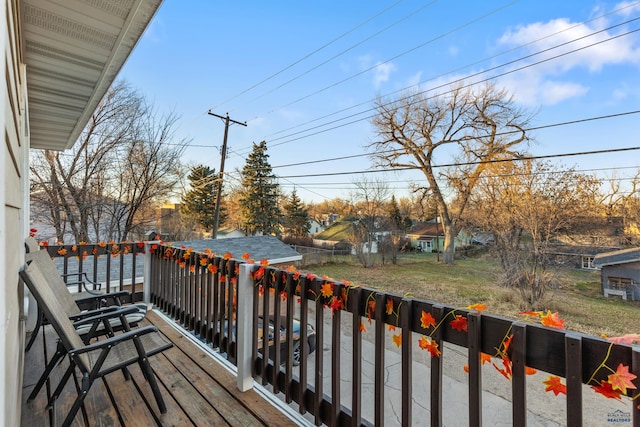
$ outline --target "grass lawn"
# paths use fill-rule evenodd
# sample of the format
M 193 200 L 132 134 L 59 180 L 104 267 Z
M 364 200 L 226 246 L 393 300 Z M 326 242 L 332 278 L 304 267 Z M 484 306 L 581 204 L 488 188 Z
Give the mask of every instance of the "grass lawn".
M 628 333 L 640 333 L 640 302 L 629 302 L 616 298 L 604 298 L 600 293 L 600 272 L 575 269 L 559 269 L 555 273 L 559 286 L 555 289 L 549 289 L 537 307 L 528 307 L 522 300 L 518 291 L 496 285 L 496 278 L 500 272 L 499 266 L 487 255 L 472 258 L 457 260 L 455 265 L 445 265 L 437 261 L 435 254 L 416 253 L 401 255 L 397 265 L 388 264 L 382 266 L 379 261 L 373 268 L 363 268 L 349 257 L 339 258 L 334 264 L 314 265 L 304 269 L 319 275 L 326 275 L 336 280 L 347 279 L 371 288 L 460 307 L 478 303 L 487 303 L 487 312 L 511 318 L 518 318 L 517 312 L 530 309 L 558 311 L 568 329 L 598 335 L 618 336 Z

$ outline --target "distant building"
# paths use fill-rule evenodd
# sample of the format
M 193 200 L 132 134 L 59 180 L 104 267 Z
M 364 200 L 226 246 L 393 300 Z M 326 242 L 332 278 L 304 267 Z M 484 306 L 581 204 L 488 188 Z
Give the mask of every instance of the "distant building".
M 623 299 L 640 300 L 640 248 L 633 248 L 603 253 L 596 255 L 593 264 L 597 267 L 601 269 L 601 283 L 602 291 L 604 296 L 615 295 L 620 295 Z

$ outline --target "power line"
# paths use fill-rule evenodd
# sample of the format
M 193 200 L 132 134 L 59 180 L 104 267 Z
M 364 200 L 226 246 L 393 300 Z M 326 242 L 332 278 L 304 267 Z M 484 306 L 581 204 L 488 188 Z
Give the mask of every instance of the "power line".
M 489 163 L 495 163 L 515 161 L 547 159 L 556 158 L 576 156 L 599 154 L 632 151 L 640 150 L 640 147 L 623 148 L 600 150 L 568 153 L 536 156 L 525 156 L 518 158 L 506 159 L 486 160 L 474 162 L 463 162 L 434 165 L 430 166 L 433 168 L 455 167 Z M 295 175 L 283 176 L 278 178 L 289 178 L 314 177 L 329 176 L 356 175 L 376 173 L 387 172 L 394 172 L 406 170 L 418 170 L 418 167 L 404 167 L 402 168 L 384 168 L 372 170 L 341 172 L 336 172 L 315 174 Z
M 389 6 L 352 28 L 343 33 L 337 37 L 328 42 L 297 60 L 275 73 L 267 77 L 255 84 L 235 95 L 223 101 L 214 107 L 212 108 L 214 109 L 229 102 L 254 89 L 295 66 L 343 38 L 363 26 L 400 4 L 404 0 L 400 0 Z
M 366 38 L 333 56 L 298 75 L 264 93 L 248 102 L 246 103 L 251 103 L 256 101 L 293 82 L 341 56 L 390 29 L 426 8 L 437 2 L 434 0 L 413 11 L 399 20 L 378 31 Z M 349 78 L 352 78 L 357 76 L 374 68 L 373 67 Z M 294 103 L 287 104 L 279 108 L 284 108 Z M 277 109 L 269 112 L 269 114 L 277 110 Z
M 611 114 L 587 118 L 542 125 L 523 129 L 524 132 L 528 132 L 550 128 L 594 121 L 613 118 L 636 114 L 640 113 L 640 110 L 631 111 Z M 372 156 L 374 153 L 363 153 L 351 155 L 317 160 L 282 165 L 272 166 L 273 169 L 280 168 L 305 165 L 310 164 L 314 164 L 332 161 L 345 160 L 355 158 Z M 495 136 L 502 136 L 521 131 L 507 131 L 495 133 Z M 377 153 L 379 154 L 405 151 L 402 149 L 393 149 Z M 486 137 L 490 135 L 482 135 L 477 137 L 479 138 Z
M 566 52 L 517 68 L 500 73 L 494 76 L 485 78 L 471 83 L 465 84 L 459 88 L 463 89 L 501 77 L 547 62 L 624 36 L 640 31 L 640 29 L 635 29 L 622 34 L 618 35 Z M 469 76 L 462 78 L 419 92 L 418 94 L 422 94 L 458 83 L 461 83 L 471 78 L 487 73 L 548 51 L 582 39 L 603 31 L 602 30 L 595 33 L 552 47 L 500 65 L 495 66 L 483 71 L 475 73 Z M 281 145 L 323 133 L 343 127 L 366 120 L 370 120 L 375 117 L 375 114 L 367 116 L 318 131 L 270 145 L 272 147 Z M 376 108 L 371 108 L 343 118 L 338 119 L 304 130 L 270 140 L 271 142 L 283 139 L 316 129 L 376 110 Z M 429 99 L 452 92 L 448 91 L 426 98 Z M 403 97 L 392 102 L 405 100 L 409 97 Z M 632 20 L 638 20 L 639 18 L 635 18 Z
M 388 97 L 392 95 L 406 91 L 413 88 L 419 87 L 428 82 L 442 78 L 446 76 L 463 70 L 472 66 L 477 65 L 534 44 L 544 40 L 571 30 L 585 24 L 599 20 L 613 14 L 615 14 L 640 4 L 637 0 L 636 2 L 626 4 L 619 8 L 597 16 L 585 21 L 580 22 L 558 31 L 551 33 L 539 38 L 503 51 L 493 55 L 451 70 L 445 72 L 438 75 L 409 86 L 385 94 L 381 97 Z M 272 135 L 277 135 L 318 121 L 353 109 L 373 102 L 375 99 L 368 100 L 336 111 L 299 124 L 273 133 Z M 356 115 L 365 113 L 372 110 L 365 110 L 364 112 L 356 113 Z

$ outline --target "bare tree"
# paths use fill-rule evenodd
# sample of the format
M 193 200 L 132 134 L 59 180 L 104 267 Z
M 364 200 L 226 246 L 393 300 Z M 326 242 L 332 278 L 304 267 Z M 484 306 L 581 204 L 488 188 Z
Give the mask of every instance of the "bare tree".
M 41 217 L 53 225 L 57 240 L 64 241 L 67 228 L 76 242 L 95 240 L 124 240 L 131 231 L 141 209 L 155 197 L 161 196 L 166 197 L 174 181 L 170 176 L 178 164 L 184 146 L 181 141 L 176 145 L 169 145 L 174 139 L 172 128 L 176 122 L 173 116 L 164 117 L 157 121 L 156 116 L 146 103 L 144 98 L 121 80 L 109 90 L 93 114 L 75 146 L 67 152 L 39 151 L 32 158 L 30 166 L 32 191 L 39 196 L 33 199 L 33 204 L 41 204 L 47 208 L 34 209 L 34 212 L 47 211 L 52 215 Z
M 433 195 L 441 218 L 445 235 L 443 262 L 454 263 L 454 241 L 456 227 L 475 186 L 490 162 L 496 158 L 507 155 L 517 156 L 516 148 L 530 139 L 525 130 L 529 121 L 529 116 L 516 108 L 507 93 L 490 84 L 476 90 L 460 87 L 453 88 L 449 93 L 428 97 L 422 93 L 404 96 L 393 102 L 376 101 L 377 114 L 373 121 L 380 139 L 371 144 L 377 165 L 384 167 L 417 169 L 423 172 L 427 182 L 426 186 Z M 438 174 L 436 155 L 441 163 L 447 156 L 456 162 L 454 166 L 443 168 Z
M 372 179 L 362 178 L 361 180 L 354 182 L 355 189 L 351 195 L 357 218 L 354 222 L 352 237 L 352 242 L 357 257 L 361 264 L 366 268 L 373 267 L 373 257 L 372 255 L 374 247 L 377 243 L 376 237 L 385 229 L 382 226 L 385 219 L 385 214 L 384 210 L 386 201 L 390 195 L 390 191 L 387 182 L 382 179 Z
M 479 182 L 473 195 L 470 199 L 466 220 L 480 229 L 493 235 L 495 243 L 493 247 L 503 269 L 502 284 L 519 290 L 528 306 L 533 306 L 543 297 L 554 276 L 550 268 L 550 246 L 559 235 L 571 229 L 590 209 L 593 191 L 599 186 L 599 181 L 588 175 L 577 173 L 574 169 L 563 170 L 550 164 L 531 160 L 517 161 L 508 160 L 491 165 L 486 176 Z

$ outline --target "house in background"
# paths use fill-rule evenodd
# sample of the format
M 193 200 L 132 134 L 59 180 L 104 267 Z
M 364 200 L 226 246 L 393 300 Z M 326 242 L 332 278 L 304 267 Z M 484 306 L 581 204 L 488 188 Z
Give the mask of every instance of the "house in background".
M 412 249 L 416 249 L 425 252 L 442 252 L 444 248 L 444 231 L 441 222 L 429 221 L 415 224 L 407 234 L 407 237 L 410 241 Z M 469 245 L 471 241 L 470 236 L 462 228 L 458 228 L 454 242 L 454 250 L 459 247 Z
M 594 266 L 601 269 L 601 283 L 602 291 L 604 296 L 617 295 L 625 299 L 640 301 L 640 248 L 630 248 L 611 252 L 607 252 L 596 255 L 593 262 Z
M 312 218 L 310 220 L 309 235 L 312 236 L 322 232 L 325 228 L 325 226 L 319 222 Z
M 246 235 L 243 231 L 236 228 L 228 227 L 224 227 L 219 229 L 218 228 L 216 236 L 218 239 L 222 239 L 235 238 L 245 237 Z
M 0 33 L 0 42 L 3 47 L 3 65 L 0 70 L 5 89 L 0 107 L 4 142 L 0 151 L 0 272 L 0 317 L 4 325 L 0 330 L 0 426 L 19 426 L 21 407 L 27 305 L 19 279 L 19 271 L 24 262 L 23 241 L 29 235 L 30 223 L 29 196 L 29 149 L 65 150 L 73 146 L 102 98 L 111 85 L 160 5 L 160 0 L 53 1 L 49 0 L 9 0 L 1 2 L 0 17 L 3 27 Z

